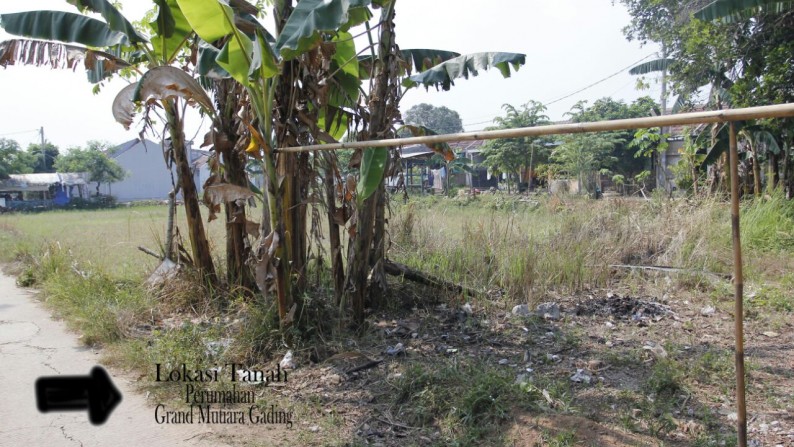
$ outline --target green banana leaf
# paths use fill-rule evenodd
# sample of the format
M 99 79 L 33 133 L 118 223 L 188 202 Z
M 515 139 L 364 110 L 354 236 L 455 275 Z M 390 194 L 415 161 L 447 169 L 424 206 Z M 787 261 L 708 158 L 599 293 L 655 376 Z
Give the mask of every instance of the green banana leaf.
M 359 204 L 371 196 L 377 189 L 382 181 L 385 172 L 386 162 L 388 158 L 388 149 L 384 147 L 370 148 L 364 149 L 360 169 L 360 179 L 357 185 L 357 200 Z
M 420 73 L 410 76 L 403 81 L 403 86 L 410 88 L 421 84 L 427 88 L 431 86 L 440 87 L 446 91 L 454 84 L 454 80 L 462 77 L 466 79 L 470 76 L 477 76 L 480 69 L 485 70 L 493 67 L 498 69 L 504 77 L 509 77 L 512 70 L 517 71 L 521 65 L 525 64 L 526 58 L 525 54 L 500 52 L 484 52 L 463 55 L 446 61 Z
M 269 51 L 262 52 L 247 35 L 238 28 L 235 24 L 238 18 L 233 8 L 227 4 L 218 0 L 176 0 L 188 22 L 199 37 L 207 42 L 213 42 L 228 36 L 227 42 L 217 55 L 216 62 L 236 80 L 246 86 L 250 84 L 249 77 L 262 67 L 266 67 L 264 71 L 269 77 L 275 75 L 276 62 Z M 254 51 L 259 51 L 258 59 L 255 60 Z
M 83 13 L 87 10 L 101 15 L 111 30 L 125 34 L 131 43 L 141 43 L 148 42 L 147 38 L 139 33 L 129 21 L 107 0 L 65 0 L 69 3 L 75 6 Z
M 38 39 L 53 40 L 66 43 L 76 43 L 92 47 L 106 47 L 118 44 L 128 44 L 130 39 L 124 34 L 110 29 L 104 22 L 82 15 L 68 12 L 54 11 L 29 11 L 20 13 L 0 14 L 0 26 L 7 32 L 14 35 Z
M 410 75 L 415 72 L 421 72 L 429 69 L 436 65 L 462 55 L 459 53 L 450 51 L 431 49 L 403 49 L 399 51 L 403 62 L 401 65 L 402 70 L 401 75 Z M 365 80 L 370 78 L 371 74 L 372 60 L 372 55 L 359 56 L 359 62 L 361 75 L 360 79 Z
M 155 35 L 152 40 L 152 46 L 156 55 L 162 60 L 169 61 L 173 59 L 184 46 L 188 37 L 190 36 L 193 30 L 181 10 L 176 0 L 154 0 L 158 7 L 158 16 L 150 25 L 155 32 Z
M 638 75 L 661 71 L 668 69 L 669 67 L 674 61 L 673 59 L 665 58 L 661 58 L 639 64 L 631 68 L 628 72 L 632 75 Z
M 320 44 L 322 40 L 321 34 L 325 32 L 346 31 L 351 27 L 363 22 L 371 16 L 367 10 L 371 0 L 301 0 L 296 6 L 286 23 L 276 42 L 275 48 L 277 53 L 285 60 L 291 60 Z

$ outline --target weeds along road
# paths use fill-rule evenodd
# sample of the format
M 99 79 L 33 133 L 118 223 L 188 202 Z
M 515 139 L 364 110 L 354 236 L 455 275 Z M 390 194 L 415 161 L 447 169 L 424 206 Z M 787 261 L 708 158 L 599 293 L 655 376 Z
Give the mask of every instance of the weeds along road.
M 0 273 L 0 446 L 112 446 L 177 446 L 219 445 L 217 439 L 210 441 L 210 428 L 204 425 L 159 425 L 155 422 L 153 406 L 142 396 L 135 393 L 131 382 L 109 370 L 113 382 L 124 396 L 105 424 L 96 426 L 89 423 L 87 411 L 40 413 L 37 408 L 34 384 L 39 376 L 86 375 L 100 362 L 96 350 L 80 345 L 75 334 L 68 332 L 63 322 L 54 321 L 47 310 L 35 300 L 32 294 L 17 287 L 13 278 Z

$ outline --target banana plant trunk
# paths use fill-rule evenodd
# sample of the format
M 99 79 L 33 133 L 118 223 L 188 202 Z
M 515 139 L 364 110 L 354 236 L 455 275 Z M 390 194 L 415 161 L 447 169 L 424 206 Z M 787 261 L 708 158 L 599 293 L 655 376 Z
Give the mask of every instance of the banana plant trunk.
M 340 236 L 340 227 L 336 217 L 338 212 L 344 210 L 336 207 L 336 184 L 335 180 L 338 178 L 336 174 L 336 155 L 330 151 L 323 151 L 322 154 L 325 164 L 324 184 L 325 188 L 327 207 L 327 214 L 329 225 L 329 236 L 331 259 L 332 275 L 332 279 L 334 287 L 334 294 L 337 306 L 341 301 L 345 280 L 342 250 L 342 244 Z
M 370 297 L 368 279 L 372 266 L 376 266 L 372 276 L 379 281 L 382 275 L 384 253 L 383 246 L 385 239 L 385 188 L 382 182 L 377 191 L 361 203 L 357 210 L 357 220 L 355 236 L 351 243 L 350 257 L 345 289 L 345 294 L 353 309 L 354 322 L 362 323 L 364 319 L 364 311 Z M 396 89 L 396 69 L 394 37 L 394 0 L 383 8 L 381 22 L 377 61 L 373 66 L 377 69 L 373 81 L 373 90 L 369 97 L 370 122 L 366 133 L 361 134 L 366 140 L 387 138 L 391 132 L 393 115 L 397 109 L 396 104 L 390 101 L 397 101 Z M 373 251 L 373 240 L 377 245 Z
M 295 306 L 300 307 L 302 295 L 305 288 L 307 247 L 306 230 L 306 203 L 304 199 L 310 174 L 308 167 L 308 154 L 277 153 L 275 163 L 275 176 L 270 177 L 271 181 L 270 189 L 277 198 L 275 206 L 271 208 L 276 214 L 273 218 L 273 230 L 278 234 L 281 241 L 274 255 L 278 258 L 276 281 L 279 304 L 280 321 L 284 324 L 288 322 L 287 316 Z M 298 145 L 297 126 L 294 119 L 298 87 L 295 82 L 299 79 L 300 68 L 297 61 L 287 61 L 284 65 L 280 79 L 275 92 L 275 140 L 277 147 L 289 147 Z M 293 9 L 292 0 L 284 0 L 276 3 L 276 19 L 278 32 L 281 33 Z
M 186 213 L 186 218 L 194 265 L 200 272 L 205 281 L 210 284 L 217 284 L 217 278 L 212 259 L 208 240 L 203 225 L 199 203 L 197 190 L 190 167 L 190 162 L 185 142 L 184 125 L 174 100 L 167 100 L 163 102 L 168 123 L 174 160 L 176 165 Z
M 224 135 L 216 145 L 224 167 L 223 171 L 224 183 L 248 188 L 248 177 L 245 170 L 247 157 L 241 147 L 242 143 L 238 134 L 239 123 L 236 118 L 236 112 L 239 106 L 239 99 L 243 93 L 241 87 L 232 80 L 222 80 L 216 82 L 216 98 L 219 115 L 218 130 Z M 227 202 L 224 206 L 226 221 L 226 249 L 227 281 L 230 286 L 240 287 L 246 290 L 256 290 L 256 283 L 252 272 L 246 263 L 251 255 L 251 247 L 248 242 L 246 210 L 245 204 L 235 202 Z
M 778 176 L 779 170 L 777 156 L 776 154 L 770 152 L 768 157 L 769 161 L 769 168 L 768 183 L 767 188 L 771 191 L 775 189 L 778 185 Z

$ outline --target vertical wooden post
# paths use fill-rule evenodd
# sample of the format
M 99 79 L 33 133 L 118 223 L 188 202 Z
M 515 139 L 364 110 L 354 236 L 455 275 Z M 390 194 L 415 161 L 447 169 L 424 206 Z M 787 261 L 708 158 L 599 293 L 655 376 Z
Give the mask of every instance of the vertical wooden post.
M 737 430 L 739 447 L 747 447 L 747 422 L 746 413 L 745 390 L 744 346 L 743 333 L 743 281 L 740 230 L 739 186 L 738 175 L 738 155 L 735 125 L 731 121 L 730 126 L 730 151 L 731 208 L 732 235 L 734 256 L 735 316 L 735 348 L 736 382 Z

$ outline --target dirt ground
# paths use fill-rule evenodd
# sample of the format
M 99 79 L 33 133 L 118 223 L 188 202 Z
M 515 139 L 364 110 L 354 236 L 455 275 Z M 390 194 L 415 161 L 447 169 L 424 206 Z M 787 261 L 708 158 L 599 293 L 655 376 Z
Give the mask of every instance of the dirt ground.
M 325 352 L 322 361 L 313 365 L 305 355 L 297 354 L 303 365 L 294 372 L 294 384 L 279 391 L 287 398 L 298 401 L 314 395 L 317 419 L 334 413 L 334 434 L 346 434 L 349 442 L 365 445 L 430 445 L 443 443 L 438 426 L 416 427 L 401 419 L 401 407 L 384 396 L 394 391 L 388 384 L 411 364 L 429 365 L 457 360 L 476 359 L 506 370 L 531 393 L 536 393 L 539 404 L 530 410 L 515 408 L 503 428 L 499 444 L 532 446 L 539 445 L 636 446 L 655 445 L 735 445 L 735 415 L 734 398 L 732 301 L 692 302 L 690 297 L 665 296 L 661 299 L 652 296 L 599 290 L 573 297 L 555 297 L 561 311 L 559 318 L 514 316 L 509 309 L 488 309 L 441 304 L 399 312 L 399 316 L 383 315 L 371 317 L 372 328 L 347 351 Z M 751 446 L 794 446 L 794 361 L 794 334 L 790 315 L 752 316 L 746 320 L 747 390 L 748 424 Z M 319 432 L 314 442 L 323 444 L 323 427 L 310 418 L 301 425 Z M 400 343 L 406 350 L 392 357 L 385 352 Z M 373 359 L 383 361 L 370 368 Z

